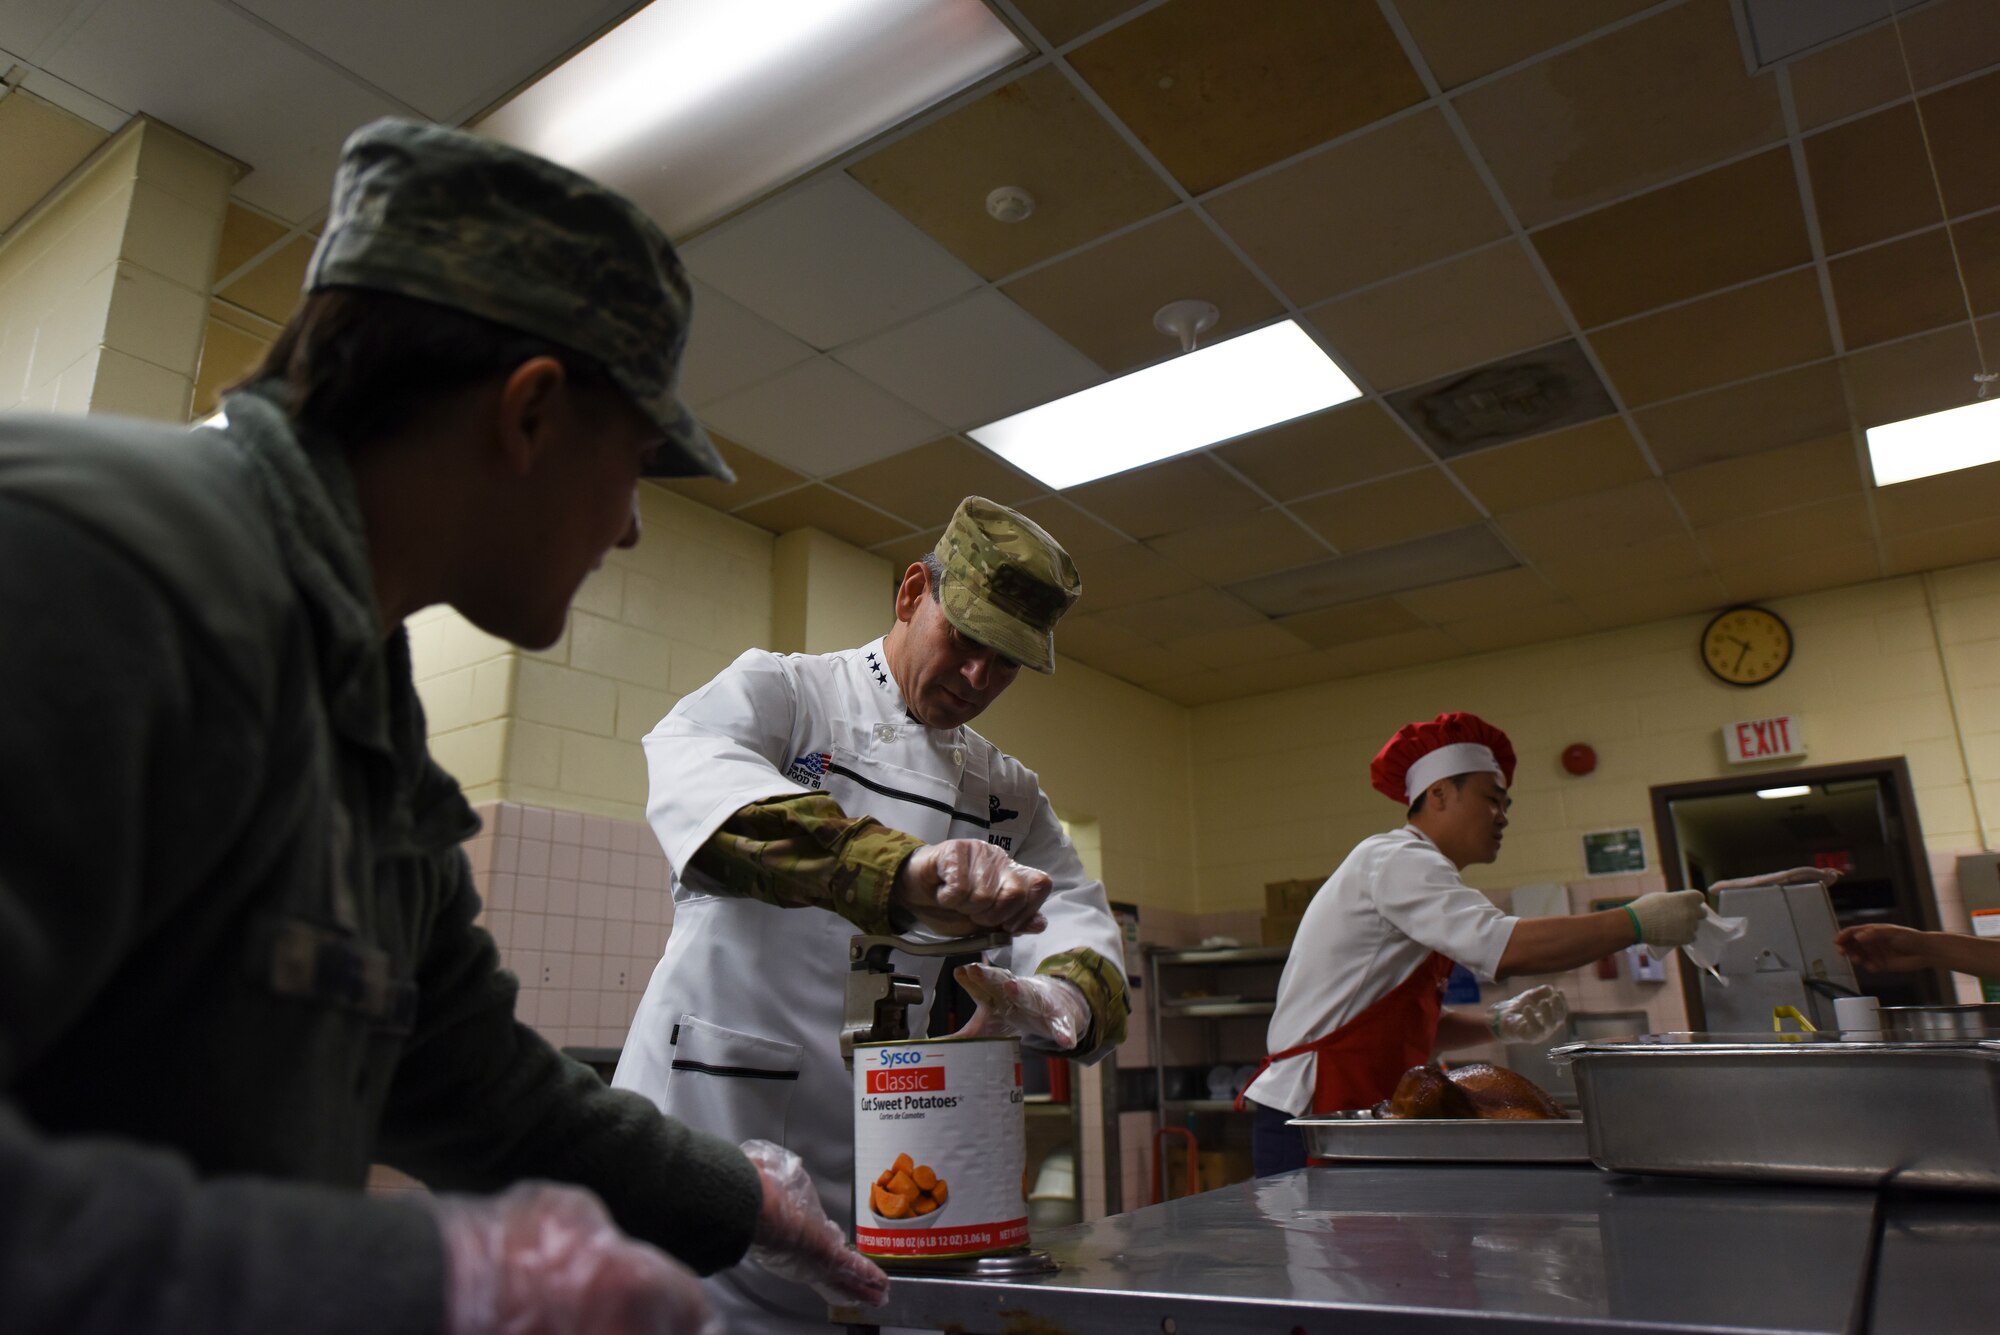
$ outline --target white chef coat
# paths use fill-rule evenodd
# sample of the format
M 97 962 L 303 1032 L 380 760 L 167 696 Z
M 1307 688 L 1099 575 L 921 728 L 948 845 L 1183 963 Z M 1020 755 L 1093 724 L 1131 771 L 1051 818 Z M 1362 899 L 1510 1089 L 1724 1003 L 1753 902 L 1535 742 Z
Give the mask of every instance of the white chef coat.
M 673 931 L 635 1017 L 612 1084 L 644 1094 L 677 1119 L 737 1142 L 758 1137 L 784 1144 L 806 1160 L 829 1216 L 845 1230 L 851 1225 L 852 1092 L 839 1049 L 852 923 L 827 909 L 779 907 L 723 891 L 689 865 L 696 852 L 734 812 L 754 802 L 824 789 L 849 816 L 869 816 L 928 843 L 961 837 L 1003 842 L 1014 859 L 1049 873 L 1055 885 L 1043 909 L 1049 928 L 986 955 L 989 962 L 1026 976 L 1049 957 L 1082 946 L 1122 966 L 1121 936 L 1100 883 L 1087 877 L 1034 773 L 969 728 L 931 729 L 911 718 L 877 641 L 856 650 L 813 656 L 747 651 L 710 683 L 680 701 L 644 740 L 650 775 L 648 818 L 674 872 Z M 746 1264 L 708 1281 L 710 1294 L 734 1329 L 781 1330 L 796 1318 L 799 1329 L 824 1329 L 825 1305 L 810 1292 Z M 921 978 L 926 997 L 910 1018 L 922 1026 L 942 961 L 894 954 L 897 971 Z
M 1274 1053 L 1327 1036 L 1389 993 L 1437 951 L 1491 982 L 1517 919 L 1504 913 L 1485 896 L 1465 884 L 1457 868 L 1416 826 L 1407 824 L 1399 830 L 1374 836 L 1358 844 L 1312 899 L 1302 919 L 1280 980 L 1275 1009 L 1267 1034 L 1267 1051 Z M 1311 1107 L 1316 1080 L 1316 1054 L 1306 1053 L 1274 1063 L 1247 1089 L 1247 1099 L 1297 1116 Z

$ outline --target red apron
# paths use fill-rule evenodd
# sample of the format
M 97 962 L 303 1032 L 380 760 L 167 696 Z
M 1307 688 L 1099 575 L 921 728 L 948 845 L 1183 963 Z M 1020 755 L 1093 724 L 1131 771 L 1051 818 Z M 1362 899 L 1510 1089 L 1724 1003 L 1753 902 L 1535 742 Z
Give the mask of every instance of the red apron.
M 1443 992 L 1455 962 L 1435 951 L 1392 990 L 1330 1034 L 1264 1057 L 1258 1076 L 1274 1062 L 1310 1053 L 1316 1054 L 1316 1084 L 1311 1109 L 1315 1114 L 1369 1108 L 1390 1096 L 1405 1070 L 1429 1062 L 1435 1044 Z

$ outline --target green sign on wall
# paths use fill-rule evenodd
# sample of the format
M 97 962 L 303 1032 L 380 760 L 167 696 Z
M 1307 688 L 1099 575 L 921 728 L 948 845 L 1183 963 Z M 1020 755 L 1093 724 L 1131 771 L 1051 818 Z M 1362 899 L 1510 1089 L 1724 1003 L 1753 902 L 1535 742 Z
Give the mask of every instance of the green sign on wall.
M 1591 876 L 1638 873 L 1647 869 L 1642 830 L 1637 827 L 1587 833 L 1582 835 L 1587 873 Z

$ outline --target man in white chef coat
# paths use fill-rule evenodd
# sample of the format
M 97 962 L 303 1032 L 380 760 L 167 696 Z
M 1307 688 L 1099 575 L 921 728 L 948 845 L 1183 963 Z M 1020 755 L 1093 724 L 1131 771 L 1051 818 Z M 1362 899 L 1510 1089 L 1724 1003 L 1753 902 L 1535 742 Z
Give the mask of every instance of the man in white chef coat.
M 967 726 L 1026 668 L 1053 671 L 1053 627 L 1081 591 L 1077 570 L 1060 544 L 1024 516 L 977 496 L 961 503 L 933 553 L 903 572 L 888 635 L 861 648 L 817 656 L 750 651 L 675 707 L 644 741 L 650 770 L 649 819 L 675 873 L 673 933 L 636 1014 L 613 1084 L 642 1093 L 694 1128 L 780 1142 L 802 1155 L 835 1222 L 851 1223 L 852 1091 L 839 1049 L 850 938 L 858 932 L 957 935 L 996 926 L 1016 933 L 1011 943 L 958 975 L 978 1004 L 970 1032 L 1019 1034 L 1032 1045 L 1091 1062 L 1123 1040 L 1128 1014 L 1120 936 L 1101 884 L 1087 876 L 1035 774 Z M 824 1329 L 825 1304 L 806 1289 L 744 1265 L 709 1290 L 721 1312 L 745 1330 Z M 941 962 L 897 954 L 897 970 L 922 978 L 928 1002 Z
M 1515 754 L 1505 733 L 1475 715 L 1460 712 L 1404 726 L 1371 763 L 1371 786 L 1408 809 L 1408 824 L 1358 844 L 1314 897 L 1301 922 L 1280 982 L 1264 1067 L 1245 1093 L 1254 1107 L 1253 1162 L 1260 1177 L 1304 1165 L 1304 1143 L 1286 1119 L 1303 1114 L 1367 1108 L 1389 1097 L 1404 1070 L 1429 1061 L 1433 1052 L 1492 1041 L 1539 1042 L 1556 1034 L 1568 1016 L 1564 998 L 1550 986 L 1538 986 L 1494 1006 L 1487 1016 L 1441 1009 L 1442 991 L 1455 962 L 1484 979 L 1565 971 L 1639 942 L 1665 949 L 1687 944 L 1702 916 L 1703 896 L 1697 891 L 1647 893 L 1625 907 L 1589 914 L 1526 918 L 1510 917 L 1460 877 L 1464 867 L 1496 860 L 1507 824 Z

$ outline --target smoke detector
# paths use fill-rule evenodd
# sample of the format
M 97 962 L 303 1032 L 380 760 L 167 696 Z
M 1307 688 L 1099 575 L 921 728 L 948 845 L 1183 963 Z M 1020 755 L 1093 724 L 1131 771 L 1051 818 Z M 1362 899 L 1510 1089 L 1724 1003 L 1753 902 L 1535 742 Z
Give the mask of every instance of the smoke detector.
M 1025 220 L 1035 211 L 1036 200 L 1027 190 L 1017 186 L 1001 186 L 991 191 L 986 198 L 986 210 L 992 218 L 1003 223 L 1015 223 Z
M 1184 299 L 1167 303 L 1156 312 L 1153 319 L 1154 327 L 1160 332 L 1178 337 L 1183 353 L 1194 350 L 1198 336 L 1216 325 L 1219 318 L 1219 308 L 1212 303 L 1197 299 Z

